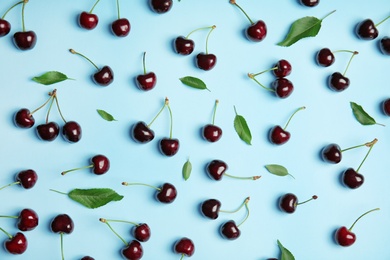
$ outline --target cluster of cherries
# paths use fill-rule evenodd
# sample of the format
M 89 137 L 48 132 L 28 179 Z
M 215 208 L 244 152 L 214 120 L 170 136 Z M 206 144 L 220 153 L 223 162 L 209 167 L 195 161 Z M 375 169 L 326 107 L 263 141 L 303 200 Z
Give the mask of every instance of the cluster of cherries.
M 36 127 L 36 132 L 39 138 L 46 141 L 52 141 L 56 139 L 60 132 L 60 128 L 57 123 L 49 120 L 49 116 L 53 103 L 55 102 L 59 113 L 64 122 L 61 132 L 62 135 L 65 140 L 71 143 L 75 143 L 81 140 L 82 134 L 82 130 L 80 126 L 77 122 L 73 121 L 66 121 L 61 112 L 58 102 L 57 93 L 55 88 L 53 91 L 49 93 L 49 97 L 46 102 L 39 107 L 32 111 L 26 108 L 23 108 L 17 111 L 14 116 L 14 122 L 16 126 L 26 129 L 31 128 L 35 125 L 35 120 L 33 114 L 39 110 L 47 105 L 49 105 L 45 123 L 41 124 Z

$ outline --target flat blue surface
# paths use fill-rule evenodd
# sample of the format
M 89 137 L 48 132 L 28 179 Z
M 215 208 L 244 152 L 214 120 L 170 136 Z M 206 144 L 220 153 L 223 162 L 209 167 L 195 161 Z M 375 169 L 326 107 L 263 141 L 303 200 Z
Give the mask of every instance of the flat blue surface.
M 196 250 L 191 259 L 231 259 L 262 260 L 279 255 L 277 238 L 300 260 L 390 259 L 387 247 L 390 228 L 389 191 L 389 119 L 380 110 L 380 103 L 390 96 L 388 79 L 389 57 L 380 53 L 377 46 L 379 39 L 390 34 L 390 21 L 379 26 L 380 37 L 372 41 L 358 40 L 354 33 L 354 26 L 366 17 L 378 22 L 388 15 L 389 0 L 359 1 L 323 1 L 315 8 L 302 7 L 296 0 L 280 1 L 238 1 L 253 20 L 262 19 L 268 24 L 268 34 L 264 41 L 257 43 L 249 42 L 242 33 L 249 24 L 244 15 L 226 0 L 174 1 L 173 8 L 166 14 L 153 14 L 146 1 L 121 1 L 121 16 L 130 19 L 132 27 L 129 37 L 117 38 L 110 33 L 109 26 L 116 17 L 116 1 L 101 1 L 94 10 L 100 19 L 98 27 L 91 31 L 81 30 L 76 21 L 79 12 L 90 10 L 95 1 L 30 1 L 25 8 L 26 29 L 36 31 L 38 39 L 35 49 L 24 52 L 17 50 L 12 43 L 12 34 L 21 29 L 20 8 L 16 8 L 5 17 L 13 24 L 11 34 L 0 39 L 0 56 L 1 100 L 0 104 L 1 162 L 0 186 L 10 183 L 18 171 L 31 168 L 39 174 L 38 184 L 31 191 L 14 186 L 0 191 L 1 204 L 0 215 L 16 215 L 22 208 L 31 207 L 40 215 L 40 224 L 35 230 L 25 233 L 29 241 L 28 250 L 21 256 L 12 256 L 0 247 L 0 259 L 60 259 L 60 236 L 49 231 L 49 223 L 57 214 L 67 213 L 75 222 L 74 232 L 64 237 L 65 259 L 76 260 L 87 254 L 99 260 L 122 259 L 119 252 L 124 244 L 98 219 L 102 217 L 148 223 L 152 231 L 152 238 L 144 244 L 144 259 L 181 259 L 173 251 L 173 243 L 184 235 L 194 241 Z M 49 143 L 39 140 L 34 129 L 25 130 L 16 128 L 12 121 L 13 114 L 22 107 L 34 109 L 46 100 L 48 92 L 56 88 L 63 115 L 68 119 L 79 122 L 83 130 L 82 140 L 76 144 L 68 144 L 60 137 Z M 137 144 L 129 138 L 129 127 L 139 120 L 149 122 L 162 106 L 165 96 L 169 98 L 174 119 L 173 136 L 179 139 L 181 146 L 178 154 L 170 158 L 162 156 L 157 149 L 157 140 L 169 135 L 169 115 L 166 110 L 153 125 L 157 139 L 146 145 Z M 361 169 L 366 178 L 364 185 L 355 191 L 344 187 L 339 182 L 340 172 L 349 167 L 357 168 L 368 150 L 363 148 L 347 151 L 339 165 L 326 164 L 318 157 L 322 147 L 333 142 L 345 148 L 370 141 L 375 138 L 379 140 Z M 281 100 L 264 90 L 246 76 L 248 72 L 257 72 L 271 67 L 278 59 L 287 59 L 294 68 L 289 78 L 296 88 L 289 98 Z M 234 241 L 226 241 L 218 233 L 219 225 L 230 219 L 240 222 L 245 216 L 244 210 L 232 215 L 222 214 L 214 221 L 203 218 L 198 209 L 203 199 L 218 198 L 225 210 L 234 209 L 249 195 L 250 216 L 242 226 L 240 238 Z M 178 55 L 172 49 L 172 40 L 197 28 L 212 25 L 217 27 L 209 37 L 209 51 L 218 57 L 216 68 L 207 72 L 197 69 L 194 64 L 195 55 L 205 50 L 206 31 L 199 31 L 190 37 L 196 42 L 194 54 L 185 57 Z M 314 56 L 322 47 L 360 51 L 346 73 L 352 83 L 345 92 L 332 92 L 326 85 L 327 76 L 336 71 L 343 72 L 350 57 L 347 53 L 336 53 L 336 62 L 329 69 L 316 66 Z M 75 188 L 93 188 L 109 187 L 124 195 L 124 199 L 94 210 L 85 208 L 64 196 L 48 190 L 53 189 L 67 192 Z M 337 11 L 324 20 L 319 34 L 314 38 L 306 38 L 287 48 L 277 46 L 287 33 L 292 21 L 305 16 L 323 17 L 333 10 Z M 165 182 L 172 182 L 178 189 L 178 197 L 174 203 L 165 206 L 153 199 L 154 191 L 145 187 L 124 187 L 122 181 L 160 185 Z M 110 65 L 115 74 L 114 83 L 105 88 L 94 85 L 89 77 L 95 70 L 84 60 L 69 53 L 68 48 L 84 53 L 99 66 Z M 224 178 L 219 182 L 211 180 L 205 173 L 205 165 L 214 158 L 224 160 L 229 166 L 229 174 L 242 176 L 263 175 L 259 181 L 247 181 Z M 337 227 L 350 226 L 361 213 L 377 207 L 382 209 L 363 218 L 354 228 L 358 241 L 352 246 L 344 249 L 334 243 L 333 234 Z M 87 164 L 90 157 L 101 152 L 111 160 L 111 169 L 106 175 L 97 176 L 86 170 L 60 176 L 63 170 Z M 269 128 L 276 124 L 284 125 L 290 115 L 300 106 L 306 106 L 306 110 L 299 112 L 290 123 L 291 140 L 284 145 L 275 147 L 266 139 Z M 215 122 L 224 130 L 220 142 L 209 144 L 200 137 L 199 128 L 211 121 L 215 99 L 220 101 Z M 295 193 L 301 201 L 318 194 L 318 200 L 298 207 L 296 212 L 288 216 L 277 208 L 278 197 L 287 192 Z M 142 72 L 142 54 L 146 51 L 147 69 L 155 72 L 158 79 L 157 87 L 148 93 L 136 89 L 134 77 Z M 233 126 L 234 106 L 246 119 L 253 136 L 252 145 L 248 145 L 239 139 Z M 52 70 L 60 71 L 77 80 L 45 86 L 33 82 L 30 78 Z M 354 119 L 349 104 L 350 100 L 360 104 L 374 119 L 388 126 L 362 126 Z M 182 84 L 178 79 L 187 75 L 202 78 L 211 92 L 192 89 Z M 284 165 L 295 178 L 273 176 L 263 167 L 270 163 Z M 188 157 L 194 166 L 190 178 L 185 182 L 180 171 Z M 116 223 L 112 226 L 127 240 L 131 240 L 130 225 Z M 0 226 L 11 233 L 17 232 L 14 219 L 0 219 Z M 108 122 L 99 117 L 95 109 L 102 109 L 112 114 L 118 121 Z M 266 86 L 272 82 L 273 76 L 269 72 L 257 78 Z M 44 122 L 45 109 L 35 113 L 36 124 Z M 0 3 L 0 13 L 4 13 L 12 3 Z M 54 109 L 50 119 L 62 124 Z M 0 234 L 0 240 L 5 240 L 7 236 Z

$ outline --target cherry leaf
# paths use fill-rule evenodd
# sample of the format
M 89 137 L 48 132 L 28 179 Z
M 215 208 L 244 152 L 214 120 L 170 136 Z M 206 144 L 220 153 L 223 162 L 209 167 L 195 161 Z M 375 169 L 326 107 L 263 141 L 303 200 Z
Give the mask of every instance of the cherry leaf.
M 365 125 L 372 125 L 377 124 L 374 118 L 373 118 L 364 110 L 362 106 L 354 102 L 350 102 L 350 105 L 352 109 L 353 114 L 356 119 L 360 124 Z
M 264 167 L 271 173 L 278 176 L 284 176 L 289 175 L 288 171 L 284 166 L 276 164 L 269 164 Z
M 111 114 L 103 110 L 97 109 L 98 114 L 104 119 L 107 121 L 117 121 Z
M 182 83 L 190 87 L 203 90 L 206 89 L 210 91 L 207 87 L 205 83 L 200 79 L 195 77 L 190 76 L 186 76 L 179 79 Z
M 316 36 L 319 32 L 321 28 L 322 21 L 328 16 L 334 12 L 336 11 L 334 10 L 323 18 L 319 19 L 315 17 L 309 16 L 301 18 L 297 20 L 292 24 L 288 33 L 284 40 L 278 43 L 277 45 L 285 47 L 291 46 L 292 45 L 303 38 L 312 37 Z
M 72 80 L 73 79 L 69 78 L 64 74 L 60 72 L 56 71 L 49 71 L 39 76 L 33 77 L 32 80 L 38 83 L 45 85 L 49 85 L 61 82 L 70 79 L 68 80 Z
M 279 240 L 277 240 L 278 245 L 281 252 L 281 258 L 279 259 L 284 260 L 295 260 L 295 258 L 291 252 L 286 248 L 283 246 Z
M 241 140 L 242 140 L 249 145 L 251 145 L 252 135 L 247 123 L 244 117 L 238 114 L 237 113 L 236 109 L 234 106 L 235 113 L 236 115 L 234 119 L 234 127 L 237 133 Z
M 192 165 L 189 159 L 184 163 L 182 170 L 182 173 L 184 180 L 188 180 L 191 174 L 192 170 Z

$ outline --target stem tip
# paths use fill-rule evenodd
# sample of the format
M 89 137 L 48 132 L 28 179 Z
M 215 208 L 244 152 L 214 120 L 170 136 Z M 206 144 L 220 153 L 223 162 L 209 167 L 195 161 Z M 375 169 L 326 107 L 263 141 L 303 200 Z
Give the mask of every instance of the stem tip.
M 128 186 L 128 182 L 122 182 L 122 185 L 127 186 Z
M 104 218 L 99 218 L 99 221 L 103 223 L 106 223 L 108 221 Z

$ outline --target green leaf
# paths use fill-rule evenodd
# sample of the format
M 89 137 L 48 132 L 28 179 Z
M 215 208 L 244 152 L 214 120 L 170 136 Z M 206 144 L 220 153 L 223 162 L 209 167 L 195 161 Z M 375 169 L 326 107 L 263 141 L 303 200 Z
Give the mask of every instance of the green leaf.
M 203 90 L 206 89 L 210 91 L 207 87 L 205 83 L 200 79 L 195 77 L 190 76 L 186 76 L 179 79 L 182 83 L 190 87 Z
M 240 115 L 238 115 L 235 106 L 234 108 L 236 115 L 234 121 L 234 127 L 237 133 L 241 140 L 242 140 L 249 145 L 251 145 L 251 143 L 252 137 L 251 132 L 244 117 Z
M 286 248 L 283 246 L 279 240 L 277 240 L 278 245 L 281 252 L 281 258 L 279 259 L 284 260 L 295 260 L 295 258 L 291 252 Z
M 117 121 L 111 114 L 103 110 L 97 109 L 98 114 L 104 119 L 107 121 Z
M 284 176 L 289 175 L 288 171 L 284 166 L 276 164 L 270 164 L 265 166 L 265 168 L 271 173 L 278 176 Z
M 189 159 L 184 163 L 182 170 L 182 173 L 184 180 L 188 180 L 191 174 L 192 169 L 192 165 Z
M 114 190 L 107 188 L 93 188 L 91 189 L 75 189 L 68 193 L 69 198 L 83 205 L 88 208 L 94 209 L 105 205 L 110 202 L 115 201 L 121 201 L 124 196 L 117 194 Z
M 374 118 L 373 118 L 367 113 L 365 111 L 361 106 L 353 102 L 350 102 L 350 105 L 352 109 L 354 117 L 355 117 L 360 124 L 365 125 L 372 125 L 377 124 Z
M 38 83 L 45 85 L 49 85 L 64 81 L 65 80 L 70 79 L 72 78 L 69 78 L 64 74 L 60 72 L 56 71 L 49 71 L 39 76 L 35 77 L 32 78 L 32 80 Z
M 335 11 L 333 11 L 326 16 L 322 19 L 319 19 L 315 17 L 310 16 L 301 18 L 297 20 L 292 24 L 288 33 L 284 40 L 278 43 L 277 45 L 285 47 L 291 46 L 292 45 L 298 41 L 304 38 L 309 37 L 313 37 L 317 35 L 321 28 L 321 26 L 323 19 L 324 19 Z

